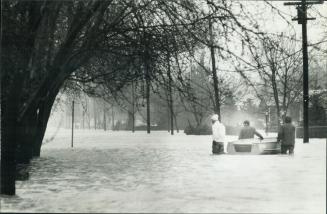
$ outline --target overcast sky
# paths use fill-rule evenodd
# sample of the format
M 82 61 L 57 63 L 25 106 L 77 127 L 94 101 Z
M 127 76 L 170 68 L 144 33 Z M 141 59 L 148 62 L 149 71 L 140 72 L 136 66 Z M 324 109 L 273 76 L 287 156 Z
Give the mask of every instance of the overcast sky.
M 261 21 L 262 27 L 268 31 L 274 31 L 285 32 L 291 30 L 289 25 L 287 23 L 280 15 L 276 14 L 276 12 L 272 12 L 270 8 L 265 5 L 265 3 L 258 1 L 246 1 L 242 0 L 243 4 L 249 8 L 249 11 L 255 14 L 259 11 L 264 11 L 263 15 L 259 21 Z M 320 4 L 311 6 L 308 10 L 308 17 L 314 17 L 318 19 L 314 20 L 310 20 L 307 25 L 308 29 L 308 40 L 311 42 L 315 42 L 321 40 L 323 37 L 323 31 L 327 32 L 326 31 L 326 27 L 324 30 L 321 24 L 323 22 L 327 22 L 327 2 L 323 3 L 325 4 Z M 283 4 L 287 1 L 272 1 L 271 4 L 280 10 L 282 15 L 292 23 L 292 28 L 296 31 L 299 38 L 301 38 L 301 25 L 296 22 L 298 21 L 292 21 L 292 18 L 295 18 L 297 15 L 296 6 L 286 6 Z M 319 17 L 317 13 L 319 13 L 326 18 Z

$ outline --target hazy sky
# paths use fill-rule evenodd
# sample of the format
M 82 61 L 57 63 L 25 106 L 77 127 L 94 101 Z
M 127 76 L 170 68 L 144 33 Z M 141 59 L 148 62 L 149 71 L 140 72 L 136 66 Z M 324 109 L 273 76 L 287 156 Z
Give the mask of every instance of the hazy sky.
M 262 15 L 259 15 L 258 18 L 260 17 L 259 21 L 262 25 L 262 27 L 268 31 L 274 32 L 275 31 L 284 32 L 292 30 L 291 27 L 295 30 L 299 38 L 301 38 L 301 25 L 296 22 L 291 19 L 297 16 L 296 6 L 285 6 L 284 3 L 288 1 L 270 1 L 271 4 L 281 11 L 281 15 L 283 15 L 287 20 L 291 22 L 292 26 L 289 26 L 285 20 L 279 15 L 271 10 L 265 3 L 258 1 L 243 1 L 242 1 L 245 7 L 248 7 L 248 10 L 254 14 L 259 13 L 257 12 L 262 11 Z M 323 3 L 325 4 L 320 4 L 311 6 L 308 10 L 308 17 L 315 17 L 317 20 L 310 20 L 307 25 L 308 29 L 308 38 L 309 42 L 313 42 L 321 40 L 323 36 L 323 32 L 327 30 L 326 27 L 324 30 L 321 24 L 323 22 L 327 22 L 327 2 Z M 318 17 L 318 12 L 325 17 L 325 18 Z

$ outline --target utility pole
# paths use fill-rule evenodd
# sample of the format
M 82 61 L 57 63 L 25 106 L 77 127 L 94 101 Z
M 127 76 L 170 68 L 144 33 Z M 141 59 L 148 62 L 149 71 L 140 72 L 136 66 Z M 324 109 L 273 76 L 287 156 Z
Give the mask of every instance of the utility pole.
M 73 142 L 74 128 L 74 99 L 72 102 L 72 126 L 71 141 L 71 146 L 73 149 Z
M 286 5 L 296 5 L 297 11 L 297 18 L 291 19 L 299 22 L 297 23 L 302 25 L 302 40 L 303 62 L 303 143 L 309 143 L 309 120 L 308 122 L 309 116 L 308 112 L 309 102 L 309 86 L 308 82 L 309 77 L 308 72 L 309 74 L 308 61 L 308 54 L 307 33 L 307 20 L 313 20 L 316 18 L 308 18 L 307 15 L 307 6 L 310 5 L 317 4 L 321 4 L 324 2 L 320 0 L 314 1 L 310 0 L 306 1 L 307 0 L 300 0 L 302 1 L 294 2 L 287 2 L 283 4 Z
M 115 117 L 114 112 L 114 106 L 112 103 L 111 108 L 112 111 L 110 112 L 112 113 L 111 117 L 112 121 L 112 131 L 116 130 L 115 129 L 115 120 L 114 115 Z

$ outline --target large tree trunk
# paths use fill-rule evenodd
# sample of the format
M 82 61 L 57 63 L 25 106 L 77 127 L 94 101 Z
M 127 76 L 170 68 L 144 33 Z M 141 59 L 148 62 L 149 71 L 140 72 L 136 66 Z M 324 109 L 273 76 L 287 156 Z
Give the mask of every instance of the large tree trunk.
M 150 108 L 150 86 L 151 82 L 150 69 L 150 56 L 151 58 L 149 51 L 149 35 L 145 33 L 144 38 L 144 51 L 143 60 L 145 71 L 144 75 L 145 79 L 146 89 L 145 87 L 146 93 L 145 91 L 146 105 L 146 113 L 147 133 L 150 134 L 151 130 Z
M 52 93 L 41 103 L 40 104 L 38 109 L 39 109 L 37 120 L 37 129 L 35 134 L 33 150 L 33 157 L 40 157 L 40 155 L 42 143 L 46 129 L 48 121 L 50 116 L 51 110 L 59 89 L 55 91 L 57 92 Z
M 103 109 L 103 128 L 105 132 L 107 128 L 106 123 L 106 106 L 104 102 Z
M 34 142 L 35 138 L 35 134 L 37 131 L 37 115 L 36 111 L 30 114 L 24 121 L 21 121 L 17 123 L 18 130 L 17 135 L 18 139 L 17 140 L 16 161 L 16 180 L 26 180 L 29 178 L 29 174 L 27 166 L 28 166 L 30 162 L 33 157 Z
M 17 164 L 29 164 L 33 156 L 33 147 L 35 134 L 37 131 L 37 112 L 35 111 L 25 120 L 20 122 L 18 125 L 18 129 L 19 131 L 17 135 L 18 136 L 20 141 L 17 146 Z
M 135 132 L 135 92 L 134 83 L 132 80 L 132 132 Z
M 93 101 L 93 106 L 94 120 L 94 129 L 97 129 L 97 122 L 98 124 L 97 117 L 97 106 L 94 98 Z
M 167 56 L 168 60 L 167 59 L 168 63 L 168 83 L 169 97 L 169 101 L 170 117 L 170 125 L 171 135 L 174 135 L 174 118 L 173 103 L 172 80 L 170 65 L 170 55 L 168 52 L 168 58 Z
M 111 113 L 112 125 L 112 129 L 114 132 L 115 128 L 115 120 L 114 115 L 115 117 L 114 111 L 114 107 L 112 104 L 111 109 L 112 107 L 112 113 L 111 111 L 112 115 Z
M 151 122 L 150 115 L 150 80 L 148 68 L 147 67 L 146 76 L 146 109 L 147 115 L 146 113 L 147 117 L 146 116 L 147 120 L 147 133 L 149 134 L 151 130 L 151 124 L 150 120 Z
M 179 130 L 177 121 L 177 117 L 175 113 L 174 114 L 174 119 L 177 132 L 178 134 L 179 132 Z
M 82 129 L 86 128 L 85 127 L 85 112 L 83 108 L 82 117 Z
M 17 137 L 18 129 L 17 122 L 21 90 L 22 78 L 21 74 L 18 74 L 11 84 L 9 83 L 2 80 L 1 101 L 1 194 L 11 195 L 15 195 L 16 190 L 15 186 L 16 170 L 16 163 Z
M 134 126 L 133 122 L 134 124 L 133 117 L 133 112 L 129 111 L 127 111 L 128 116 L 127 119 L 126 130 L 132 130 L 133 132 L 134 128 Z
M 212 66 L 213 85 L 215 97 L 214 110 L 214 111 L 219 117 L 219 121 L 221 121 L 220 102 L 220 98 L 218 84 L 218 79 L 216 69 L 215 53 L 213 37 L 212 26 L 212 21 L 210 17 L 209 20 L 209 25 L 210 43 L 210 47 Z
M 281 124 L 280 123 L 280 107 L 278 91 L 277 87 L 276 76 L 276 71 L 274 66 L 271 68 L 272 72 L 271 81 L 272 82 L 273 94 L 276 107 L 277 122 L 276 126 L 277 124 L 278 130 Z

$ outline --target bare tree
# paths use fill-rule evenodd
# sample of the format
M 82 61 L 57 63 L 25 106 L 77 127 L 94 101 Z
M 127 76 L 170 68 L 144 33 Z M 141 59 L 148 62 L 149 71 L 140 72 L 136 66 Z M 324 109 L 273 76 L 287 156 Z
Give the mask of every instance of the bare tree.
M 276 114 L 279 119 L 287 113 L 290 104 L 294 103 L 301 93 L 302 86 L 301 79 L 302 81 L 301 64 L 301 54 L 296 45 L 296 41 L 294 37 L 287 38 L 282 34 L 275 37 L 267 36 L 260 38 L 256 44 L 252 44 L 248 46 L 250 61 L 242 61 L 245 65 L 243 70 L 238 70 L 246 80 L 252 79 L 251 85 L 255 90 L 259 99 L 267 105 L 274 105 L 276 108 Z

